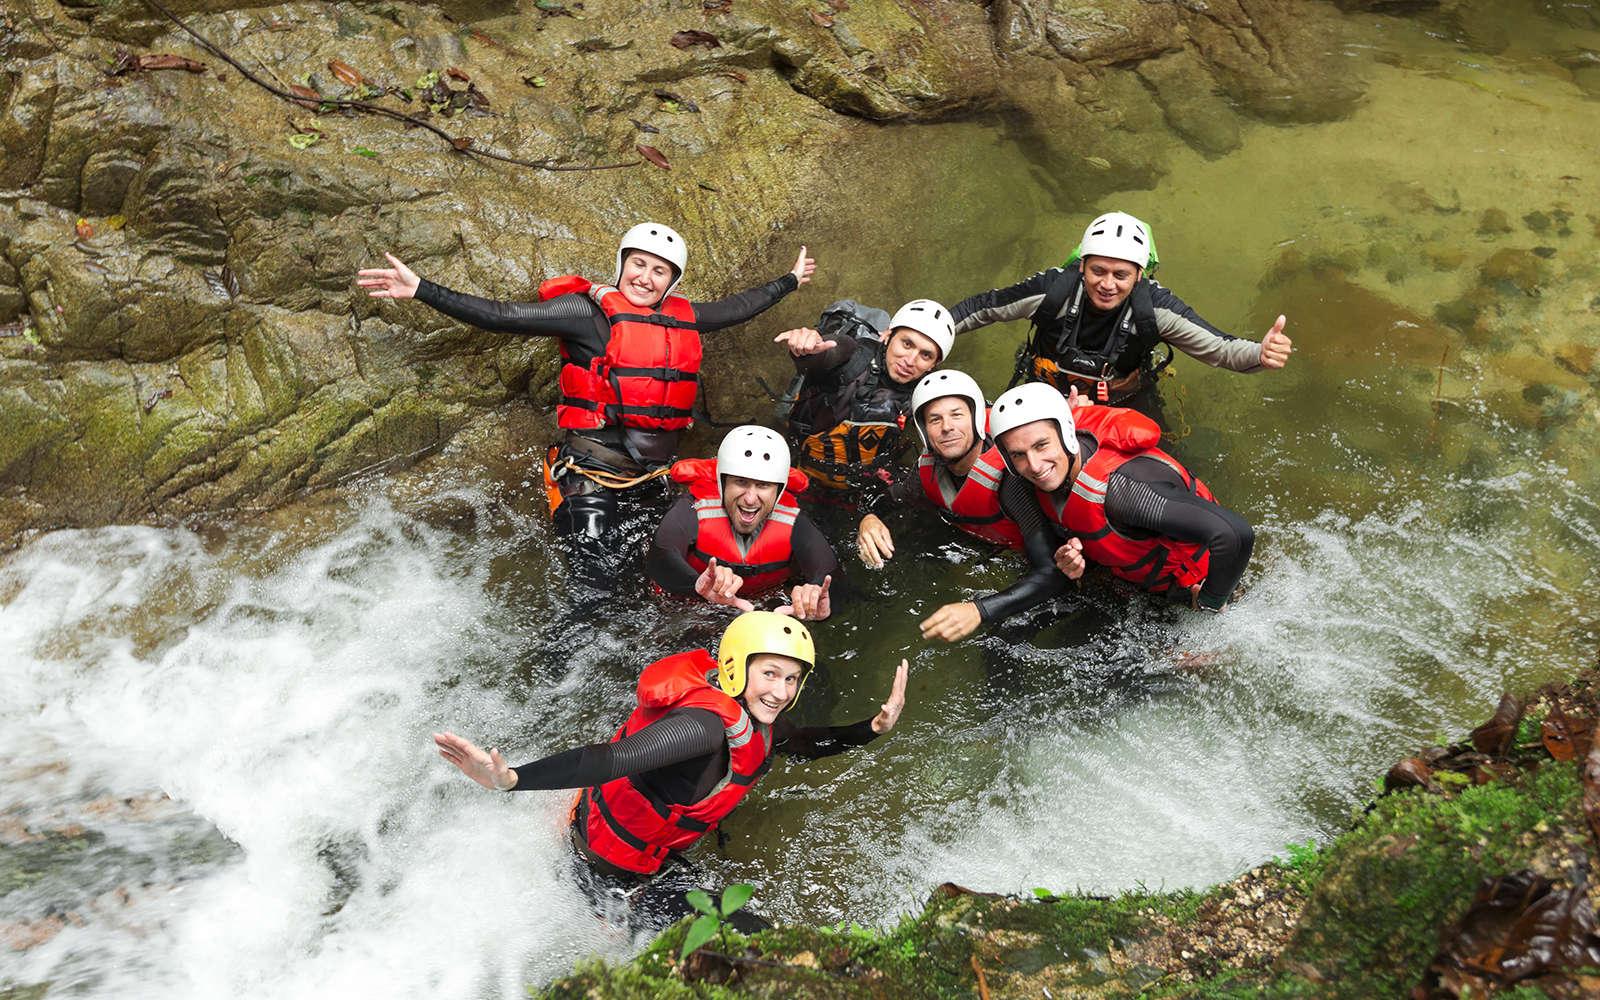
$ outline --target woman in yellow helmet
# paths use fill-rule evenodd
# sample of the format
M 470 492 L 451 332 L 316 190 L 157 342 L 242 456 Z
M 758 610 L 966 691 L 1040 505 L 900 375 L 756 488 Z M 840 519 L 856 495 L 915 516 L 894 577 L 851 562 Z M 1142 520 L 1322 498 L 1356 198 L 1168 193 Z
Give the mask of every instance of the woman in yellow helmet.
M 482 786 L 500 791 L 583 788 L 574 806 L 571 836 L 575 849 L 606 887 L 630 890 L 652 881 L 664 862 L 711 830 L 736 806 L 768 769 L 774 751 L 816 758 L 863 745 L 893 728 L 903 708 L 909 664 L 901 660 L 890 696 L 876 716 L 848 726 L 799 728 L 781 714 L 792 708 L 816 659 L 808 625 L 785 615 L 758 611 L 742 614 L 724 631 L 716 658 L 703 648 L 667 657 L 644 669 L 638 684 L 638 706 L 611 742 L 572 749 L 516 768 L 508 767 L 497 749 L 486 752 L 454 733 L 434 734 L 441 755 Z M 663 880 L 634 902 L 635 921 L 642 926 L 664 926 L 691 911 L 678 884 Z

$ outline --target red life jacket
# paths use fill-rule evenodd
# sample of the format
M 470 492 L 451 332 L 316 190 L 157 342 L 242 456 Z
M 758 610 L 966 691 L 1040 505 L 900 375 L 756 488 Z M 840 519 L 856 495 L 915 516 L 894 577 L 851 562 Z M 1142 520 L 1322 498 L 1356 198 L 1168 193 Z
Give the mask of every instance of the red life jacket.
M 1082 541 L 1084 557 L 1109 568 L 1116 575 L 1156 593 L 1175 585 L 1186 588 L 1203 581 L 1208 571 L 1209 551 L 1202 545 L 1163 537 L 1139 540 L 1119 535 L 1106 518 L 1104 504 L 1108 475 L 1131 458 L 1148 455 L 1165 462 L 1177 470 L 1190 490 L 1205 500 L 1215 500 L 1208 488 L 1173 458 L 1156 447 L 1160 439 L 1160 428 L 1150 419 L 1132 410 L 1099 405 L 1075 410 L 1073 414 L 1078 430 L 1096 438 L 1098 448 L 1079 474 L 1065 502 L 1056 495 L 1037 491 L 1044 512 Z
M 651 312 L 633 305 L 615 287 L 594 285 L 580 276 L 561 276 L 542 283 L 539 292 L 540 302 L 561 294 L 588 294 L 607 317 L 611 335 L 605 354 L 584 367 L 571 363 L 565 342 L 559 342 L 563 363 L 559 383 L 562 398 L 557 408 L 558 426 L 574 429 L 596 429 L 612 424 L 655 430 L 681 430 L 689 425 L 698 388 L 698 374 L 702 360 L 702 347 L 692 306 L 683 296 L 670 295 Z
M 696 571 L 704 571 L 713 557 L 745 580 L 739 594 L 746 597 L 782 585 L 790 576 L 793 525 L 800 512 L 793 493 L 805 489 L 809 479 L 802 473 L 791 469 L 785 487 L 772 511 L 760 526 L 747 551 L 742 552 L 722 500 L 716 462 L 709 459 L 680 460 L 673 465 L 671 475 L 676 482 L 688 483 L 697 517 L 697 535 L 685 558 Z
M 941 465 L 930 452 L 924 451 L 919 460 L 919 473 L 925 494 L 960 529 L 983 540 L 1022 550 L 1024 545 L 1020 527 L 1001 512 L 999 489 L 1004 466 L 998 448 L 992 447 L 978 457 L 958 491 L 948 472 L 941 472 Z
M 612 741 L 634 734 L 675 708 L 690 707 L 714 711 L 723 721 L 730 754 L 729 773 L 708 796 L 690 805 L 671 805 L 656 801 L 627 776 L 585 790 L 578 807 L 584 818 L 584 838 L 594 854 L 622 869 L 647 874 L 657 871 L 670 852 L 683 849 L 709 831 L 736 806 L 768 769 L 771 746 L 770 730 L 753 722 L 742 705 L 713 684 L 718 665 L 707 650 L 700 649 L 660 659 L 642 672 L 637 688 L 638 705 Z

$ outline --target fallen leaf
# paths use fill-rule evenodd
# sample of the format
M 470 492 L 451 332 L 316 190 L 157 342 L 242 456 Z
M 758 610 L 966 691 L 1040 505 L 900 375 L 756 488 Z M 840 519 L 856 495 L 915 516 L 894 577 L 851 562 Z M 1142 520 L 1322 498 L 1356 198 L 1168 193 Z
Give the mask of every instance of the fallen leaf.
M 1556 760 L 1565 761 L 1587 757 L 1593 738 L 1594 720 L 1582 717 L 1568 715 L 1558 707 L 1553 707 L 1551 716 L 1543 722 L 1541 735 L 1545 747 Z
M 533 77 L 523 76 L 522 79 L 525 85 L 536 88 L 547 86 L 547 82 L 543 77 L 537 76 Z
M 297 149 L 303 150 L 308 148 L 313 145 L 322 138 L 321 133 L 297 133 L 289 136 L 288 141 L 290 145 Z
M 321 95 L 315 90 L 309 87 L 298 84 L 290 84 L 287 89 L 299 99 L 296 103 L 309 110 L 316 111 L 321 101 Z
M 447 71 L 448 76 L 461 82 L 470 82 L 469 75 L 455 67 L 450 67 Z
M 206 71 L 206 66 L 194 60 L 175 55 L 164 54 L 162 55 L 143 55 L 138 58 L 138 68 L 148 70 L 179 69 L 197 73 Z
M 651 146 L 643 144 L 639 144 L 635 147 L 639 153 L 653 164 L 663 169 L 670 170 L 669 164 L 665 156 L 657 149 Z
M 152 393 L 147 399 L 144 404 L 144 411 L 147 413 L 151 411 L 158 401 L 169 398 L 174 394 L 172 388 L 166 388 Z
M 1597 844 L 1600 844 L 1600 742 L 1595 742 L 1585 760 L 1582 777 L 1583 783 L 1583 811 Z
M 107 226 L 113 230 L 121 230 L 126 224 L 126 218 L 120 214 L 112 216 L 105 220 Z
M 479 29 L 473 29 L 470 34 L 472 38 L 490 46 L 504 50 L 506 46 L 500 42 Z
M 561 13 L 566 9 L 565 5 L 555 0 L 535 0 L 535 4 L 536 8 L 545 13 L 547 16 Z
M 828 0 L 828 5 L 834 10 L 838 12 L 844 12 L 850 9 L 849 3 L 845 0 Z
M 1498 962 L 1501 976 L 1507 984 L 1554 970 L 1575 970 L 1580 967 L 1600 965 L 1600 948 L 1594 940 L 1595 913 L 1587 898 L 1587 884 L 1579 875 L 1573 888 L 1553 892 L 1532 904 L 1516 923 L 1504 945 L 1504 954 Z
M 74 226 L 79 239 L 90 239 L 94 234 L 94 227 L 83 218 L 79 218 Z
M 351 151 L 357 154 L 367 157 L 376 157 L 380 154 L 363 146 L 357 146 Z
M 817 25 L 821 27 L 831 27 L 834 22 L 833 16 L 816 11 L 808 11 L 811 20 Z
M 747 78 L 745 74 L 736 70 L 724 70 L 721 75 L 731 78 L 741 83 L 747 82 Z
M 1473 745 L 1480 752 L 1493 755 L 1503 755 L 1510 746 L 1523 713 L 1523 705 L 1519 700 L 1507 692 L 1502 697 L 1495 714 L 1490 720 L 1473 730 L 1470 737 Z
M 659 134 L 660 130 L 656 127 L 642 122 L 637 119 L 629 119 L 631 123 L 635 125 L 641 132 Z
M 720 40 L 714 35 L 708 32 L 697 30 L 682 30 L 673 34 L 670 41 L 673 46 L 681 49 L 703 44 L 708 50 L 721 46 Z
M 1407 787 L 1421 787 L 1430 791 L 1439 791 L 1438 785 L 1432 780 L 1432 771 L 1421 761 L 1415 757 L 1404 759 L 1392 767 L 1384 779 L 1384 787 L 1387 792 Z
M 708 191 L 716 192 L 718 189 L 707 181 L 700 181 L 698 185 L 701 188 Z
M 353 67 L 339 60 L 331 60 L 327 63 L 329 69 L 337 79 L 352 88 L 360 88 L 368 85 L 369 81 L 358 71 Z
M 239 284 L 230 265 L 225 263 L 221 269 L 220 276 L 224 290 L 230 299 L 238 299 L 240 292 Z
M 457 150 L 465 151 L 473 144 L 474 139 L 470 137 L 456 137 L 451 140 L 453 147 Z

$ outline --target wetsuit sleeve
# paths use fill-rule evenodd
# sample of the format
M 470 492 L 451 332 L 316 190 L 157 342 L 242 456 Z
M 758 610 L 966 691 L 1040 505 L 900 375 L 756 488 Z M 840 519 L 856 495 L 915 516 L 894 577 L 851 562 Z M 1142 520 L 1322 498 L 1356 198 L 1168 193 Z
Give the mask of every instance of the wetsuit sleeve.
M 529 336 L 551 336 L 567 339 L 596 335 L 596 318 L 604 315 L 587 296 L 575 294 L 559 295 L 545 302 L 525 303 L 502 302 L 456 292 L 422 278 L 414 298 L 450 317 L 488 331 Z
M 780 716 L 773 726 L 774 752 L 780 752 L 805 759 L 817 759 L 866 745 L 879 735 L 872 728 L 871 718 L 850 725 L 830 727 L 797 727 L 784 716 Z
M 1033 489 L 1008 472 L 1003 476 L 1000 489 L 1001 510 L 1004 515 L 1018 524 L 1024 539 L 1024 548 L 1032 568 L 1018 583 L 999 593 L 975 600 L 983 623 L 990 623 L 1030 609 L 1063 593 L 1069 582 L 1055 565 L 1054 554 L 1060 543 L 1059 537 L 1046 519 Z
M 932 502 L 928 500 L 919 476 L 913 475 L 895 479 L 881 489 L 863 490 L 857 506 L 859 513 L 876 515 L 881 518 L 894 509 L 906 507 L 933 507 Z
M 1053 268 L 1047 271 L 1037 273 L 1024 281 L 1008 287 L 989 291 L 968 297 L 957 304 L 951 311 L 957 335 L 995 323 L 1029 319 L 1038 310 L 1060 269 Z
M 717 752 L 727 740 L 723 725 L 716 713 L 704 709 L 684 708 L 673 710 L 637 732 L 618 741 L 575 748 L 514 768 L 519 780 L 512 790 L 540 790 L 594 786 L 618 778 L 641 773 Z
M 647 573 L 651 581 L 667 593 L 679 595 L 693 594 L 699 574 L 686 559 L 698 533 L 698 523 L 690 496 L 685 495 L 678 500 L 669 511 L 656 531 L 646 558 Z
M 788 294 L 798 288 L 798 279 L 791 272 L 763 285 L 714 302 L 706 303 L 692 303 L 696 322 L 701 332 L 720 329 L 738 324 L 751 319 L 770 308 Z
M 835 610 L 846 601 L 848 587 L 844 568 L 828 540 L 805 513 L 801 512 L 796 518 L 791 534 L 792 558 L 797 565 L 801 578 L 805 583 L 821 585 L 825 577 L 832 575 L 829 592 L 831 610 Z
M 1198 596 L 1201 606 L 1219 611 L 1231 597 L 1248 565 L 1254 542 L 1253 528 L 1242 516 L 1192 493 L 1176 470 L 1159 459 L 1143 455 L 1125 462 L 1107 478 L 1105 512 L 1110 523 L 1126 534 L 1141 530 L 1205 547 L 1209 553 L 1208 571 Z
M 1265 370 L 1260 364 L 1261 346 L 1259 342 L 1235 337 L 1209 324 L 1173 293 L 1154 281 L 1150 281 L 1152 300 L 1159 334 L 1163 340 L 1192 357 L 1209 365 L 1243 373 L 1255 373 Z

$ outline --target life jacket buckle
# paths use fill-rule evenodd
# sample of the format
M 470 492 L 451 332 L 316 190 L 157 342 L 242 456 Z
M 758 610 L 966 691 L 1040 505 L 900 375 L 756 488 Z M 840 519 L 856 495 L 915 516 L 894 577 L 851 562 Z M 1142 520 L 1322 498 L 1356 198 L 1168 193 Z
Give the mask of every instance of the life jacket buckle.
M 1096 393 L 1098 401 L 1103 404 L 1108 402 L 1109 398 L 1109 394 L 1108 383 L 1103 379 L 1097 382 Z

